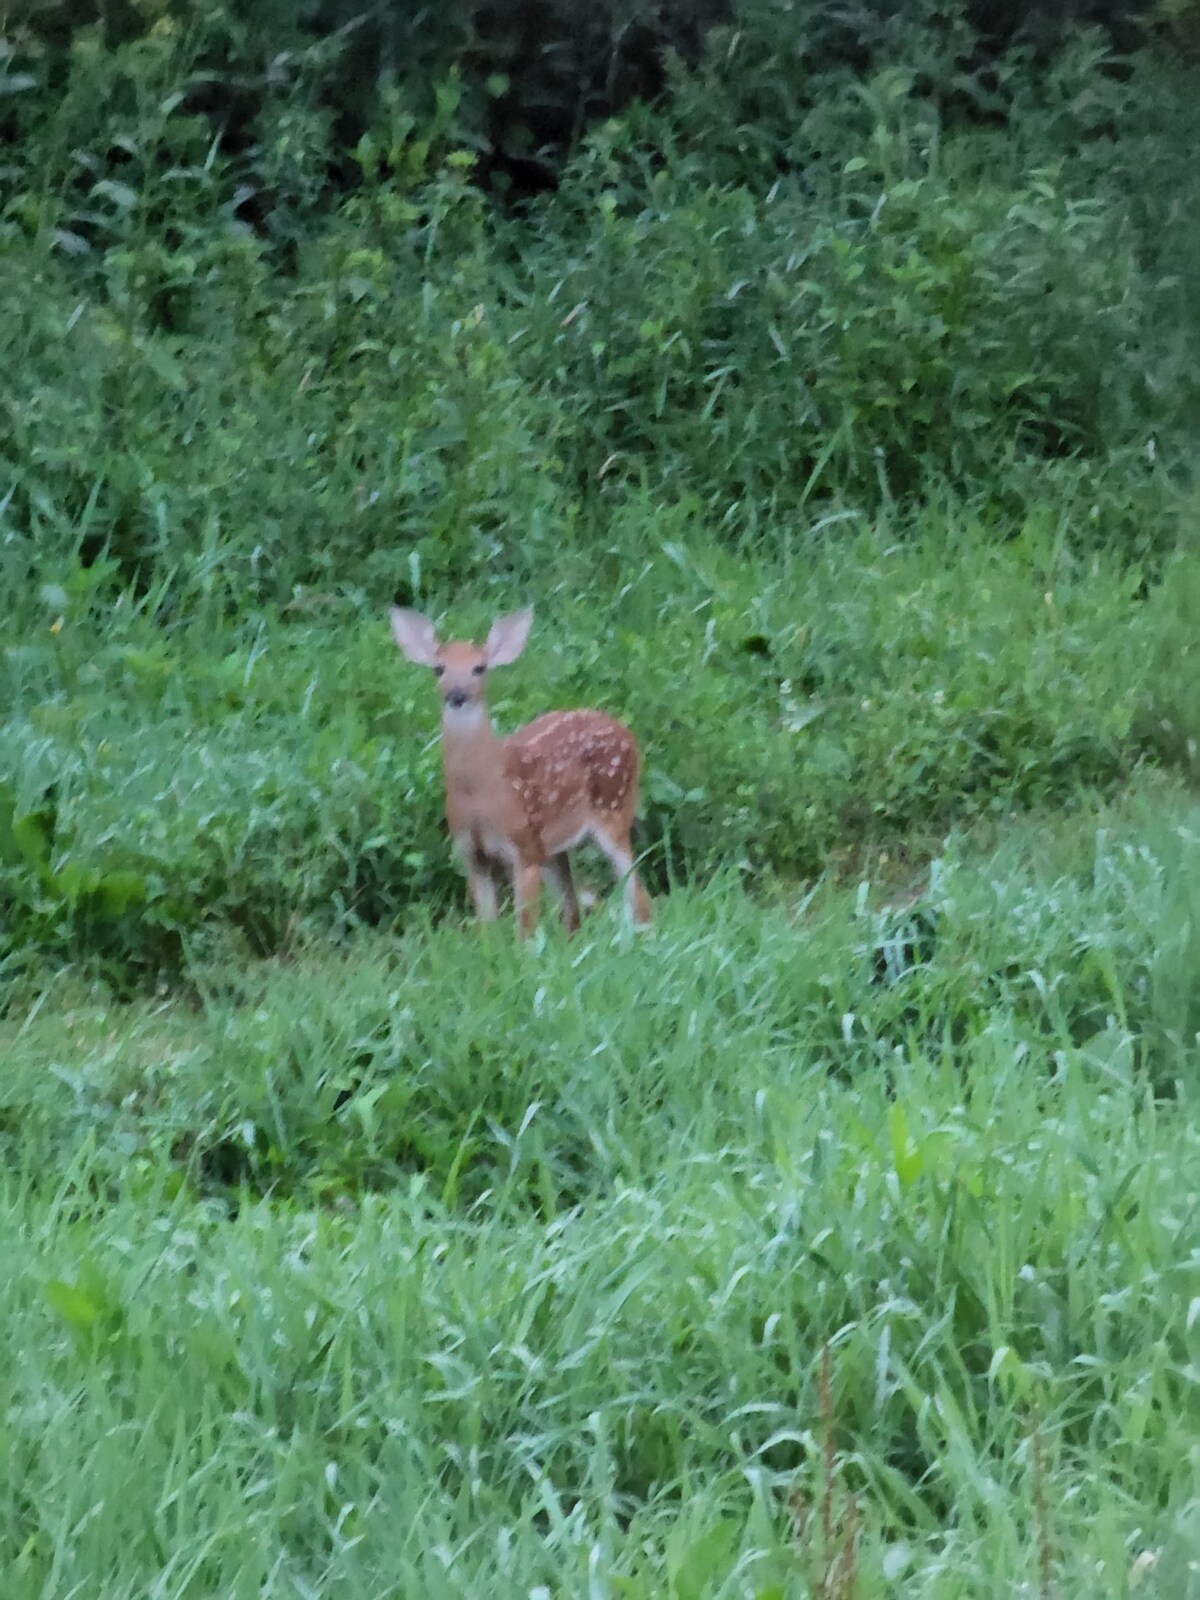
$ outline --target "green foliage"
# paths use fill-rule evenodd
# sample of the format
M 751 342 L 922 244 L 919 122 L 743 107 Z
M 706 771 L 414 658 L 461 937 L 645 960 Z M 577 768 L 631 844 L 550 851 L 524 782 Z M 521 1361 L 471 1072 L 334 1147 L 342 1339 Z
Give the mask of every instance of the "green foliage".
M 1186 429 L 1198 412 L 1186 287 L 1196 269 L 1167 223 L 1196 118 L 1189 83 L 1143 60 L 1127 86 L 1112 81 L 1094 47 L 1041 78 L 1014 59 L 1004 83 L 1019 128 L 1002 148 L 941 112 L 915 59 L 848 88 L 843 77 L 814 78 L 789 145 L 767 112 L 721 98 L 719 55 L 659 113 L 636 107 L 584 140 L 555 198 L 517 223 L 490 210 L 473 184 L 461 79 L 443 78 L 426 113 L 393 84 L 353 149 L 338 150 L 333 122 L 289 79 L 267 97 L 257 139 L 237 150 L 196 109 L 207 70 L 197 31 L 163 18 L 147 32 L 106 50 L 95 33 L 76 37 L 54 98 L 16 52 L 17 159 L 0 223 L 0 285 L 19 313 L 0 330 L 3 569 L 18 584 L 106 556 L 125 584 L 222 594 L 228 606 L 290 600 L 297 587 L 410 587 L 413 560 L 427 583 L 462 586 L 492 573 L 521 580 L 567 541 L 586 550 L 626 495 L 645 489 L 668 503 L 696 494 L 724 537 L 764 549 L 831 505 L 871 512 L 920 501 L 934 481 L 971 496 L 985 483 L 1009 524 L 1036 512 L 1045 463 L 1096 463 L 1148 447 L 1167 473 L 1187 454 Z M 1128 505 L 1118 535 L 1138 552 L 1171 546 L 1160 483 L 1131 461 L 1116 492 Z M 339 161 L 356 175 L 350 190 L 330 186 Z
M 0 871 L 4 875 L 10 925 L 8 935 L 14 946 L 58 943 L 79 931 L 110 930 L 127 922 L 130 912 L 143 905 L 147 897 L 147 883 L 139 872 L 83 867 L 69 856 L 55 855 L 57 812 L 50 797 L 36 810 L 19 812 L 9 784 L 0 786 Z
M 365 1597 L 408 1583 L 427 1593 L 574 1591 L 589 1579 L 624 1594 L 800 1594 L 828 1471 L 856 1504 L 859 1593 L 962 1596 L 1033 1585 L 1047 1537 L 1061 1593 L 1084 1597 L 1102 1559 L 1123 1583 L 1139 1557 L 1178 1573 L 1196 1556 L 1188 1441 L 1196 1042 L 1193 989 L 1200 867 L 1194 806 L 1152 785 L 1135 805 L 1079 827 L 1016 830 L 984 856 L 955 845 L 907 906 L 852 891 L 764 910 L 729 878 L 665 901 L 654 934 L 639 940 L 601 913 L 573 946 L 550 934 L 527 948 L 421 925 L 277 964 L 198 966 L 193 996 L 120 1005 L 67 982 L 4 1027 L 0 1231 L 10 1284 L 0 1309 L 5 1348 L 0 1529 L 13 1594 L 65 1593 L 84 1582 L 139 1593 L 169 1559 L 190 1570 L 185 1595 L 332 1587 Z M 818 1378 L 826 1340 L 833 1382 L 827 1403 Z
M 1114 395 L 1137 377 L 1117 374 L 1134 331 L 1128 313 L 1134 266 L 1103 208 L 1066 198 L 1050 172 L 1029 174 L 1020 188 L 981 186 L 967 193 L 933 169 L 911 177 L 887 138 L 847 161 L 836 223 L 794 184 L 777 183 L 763 200 L 742 189 L 706 190 L 653 177 L 641 193 L 623 182 L 622 132 L 614 129 L 582 166 L 570 223 L 553 210 L 548 250 L 528 252 L 538 282 L 555 282 L 546 300 L 529 285 L 531 381 L 545 374 L 545 350 L 556 351 L 550 383 L 580 397 L 559 422 L 557 446 L 580 480 L 643 478 L 659 493 L 697 492 L 730 531 L 755 534 L 831 495 L 864 508 L 910 498 L 939 475 L 958 485 L 977 481 L 1023 455 L 1097 454 L 1114 434 Z
M 0 24 L 0 792 L 0 1560 L 6 1597 L 601 1596 L 776 1600 L 1192 1594 L 1200 1547 L 1195 1475 L 1197 966 L 1200 923 L 1200 551 L 1195 534 L 1197 220 L 1188 206 L 1200 120 L 1183 7 L 1170 6 L 1173 49 L 1110 57 L 1122 7 L 1086 8 L 1111 30 L 1053 43 L 1066 8 L 1039 7 L 1028 46 L 978 6 L 631 0 L 421 8 L 324 0 L 57 5 Z M 395 595 L 471 637 L 514 602 L 538 609 L 531 649 L 493 688 L 502 729 L 556 705 L 597 703 L 630 721 L 647 753 L 640 843 L 657 919 L 640 939 L 604 904 L 569 943 L 548 917 L 532 943 L 468 933 L 443 828 L 433 686 L 395 653 L 385 618 Z
M 1004 546 L 966 517 L 928 514 L 921 532 L 895 528 L 804 545 L 774 567 L 747 564 L 695 532 L 695 508 L 664 517 L 648 505 L 616 526 L 599 565 L 560 555 L 554 570 L 561 592 L 547 597 L 527 660 L 496 681 L 496 715 L 509 728 L 553 704 L 601 703 L 629 720 L 647 747 L 642 846 L 655 884 L 736 864 L 750 880 L 817 875 L 876 850 L 922 852 L 956 822 L 1075 801 L 1082 791 L 1119 786 L 1148 758 L 1190 768 L 1200 732 L 1193 633 L 1196 559 L 1179 557 L 1149 603 L 1137 602 L 1142 577 L 1110 558 L 1072 558 L 1062 529 L 1032 527 Z M 401 662 L 377 608 L 333 600 L 232 626 L 155 622 L 147 604 L 97 607 L 92 569 L 65 588 L 48 587 L 28 625 L 10 629 L 4 659 L 10 717 L 0 740 L 15 815 L 34 812 L 54 786 L 54 842 L 86 901 L 58 894 L 44 913 L 45 885 L 30 862 L 5 868 L 13 944 L 118 955 L 91 915 L 104 882 L 139 882 L 145 894 L 121 920 L 122 961 L 130 977 L 169 966 L 231 925 L 258 951 L 279 949 L 299 927 L 405 918 L 422 899 L 462 898 L 443 835 L 435 701 L 425 675 Z M 448 621 L 476 635 L 516 590 Z

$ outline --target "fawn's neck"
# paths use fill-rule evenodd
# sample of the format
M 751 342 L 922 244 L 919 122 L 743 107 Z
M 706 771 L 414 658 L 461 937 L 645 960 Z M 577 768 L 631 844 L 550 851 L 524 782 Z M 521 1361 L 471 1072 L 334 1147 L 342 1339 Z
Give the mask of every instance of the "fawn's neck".
M 487 707 L 482 702 L 458 709 L 444 707 L 441 722 L 443 764 L 447 789 L 470 789 L 482 778 L 488 777 L 499 764 L 504 741 L 495 733 Z

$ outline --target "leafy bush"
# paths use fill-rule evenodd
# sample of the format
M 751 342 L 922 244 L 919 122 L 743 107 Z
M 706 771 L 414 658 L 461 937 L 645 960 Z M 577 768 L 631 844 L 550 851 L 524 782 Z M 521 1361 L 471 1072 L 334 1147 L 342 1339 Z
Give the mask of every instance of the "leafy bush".
M 559 450 L 579 481 L 643 479 L 663 494 L 694 492 L 733 531 L 755 531 L 832 493 L 864 508 L 911 497 L 939 475 L 960 486 L 978 481 L 1020 454 L 1098 453 L 1114 436 L 1114 395 L 1137 380 L 1122 368 L 1133 330 L 1129 301 L 1134 272 L 1129 252 L 1113 239 L 1113 216 L 1060 194 L 1050 173 L 1032 173 L 1017 189 L 961 188 L 932 171 L 911 178 L 891 171 L 887 142 L 848 160 L 838 222 L 782 181 L 761 202 L 744 190 L 706 190 L 659 175 L 640 186 L 625 181 L 626 137 L 617 129 L 583 166 L 569 203 L 557 203 L 524 293 L 532 329 L 522 345 L 531 379 L 577 398 L 558 425 Z
M 796 519 L 836 506 L 866 511 L 921 499 L 935 481 L 972 495 L 985 484 L 1011 527 L 1038 507 L 1040 462 L 1105 461 L 1136 446 L 1172 470 L 1197 402 L 1179 286 L 1192 270 L 1165 219 L 1194 115 L 1186 81 L 1143 59 L 1123 86 L 1089 44 L 1040 73 L 1013 57 L 1003 79 L 1014 126 L 1002 139 L 958 126 L 916 57 L 848 87 L 845 73 L 803 79 L 804 114 L 784 115 L 760 64 L 745 74 L 759 101 L 722 98 L 720 53 L 698 74 L 679 73 L 661 110 L 636 106 L 583 141 L 555 197 L 515 222 L 494 211 L 472 185 L 462 85 L 446 79 L 421 114 L 394 85 L 350 153 L 299 82 L 277 85 L 251 152 L 215 139 L 196 103 L 204 38 L 168 19 L 110 48 L 84 32 L 61 63 L 62 93 L 48 97 L 48 59 L 18 79 L 14 178 L 0 224 L 0 280 L 20 314 L 0 331 L 4 568 L 18 585 L 108 556 L 124 583 L 222 594 L 229 607 L 291 600 L 297 587 L 367 586 L 377 594 L 418 580 L 457 585 L 534 573 L 558 547 L 596 541 L 624 495 L 644 487 L 667 503 L 695 494 L 730 539 L 794 540 Z M 771 27 L 800 28 L 799 12 L 767 10 L 737 38 L 789 71 Z M 1147 546 L 1160 509 L 1143 463 L 1121 482 Z M 935 38 L 905 22 L 894 48 Z M 1171 309 L 1185 342 L 1159 331 Z M 339 188 L 329 175 L 341 162 L 355 175 Z

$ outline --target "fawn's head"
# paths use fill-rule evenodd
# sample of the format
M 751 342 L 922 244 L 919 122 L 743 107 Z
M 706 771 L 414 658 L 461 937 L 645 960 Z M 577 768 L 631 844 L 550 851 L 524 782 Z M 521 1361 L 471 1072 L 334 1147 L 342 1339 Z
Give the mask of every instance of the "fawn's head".
M 393 635 L 402 653 L 412 662 L 432 668 L 438 680 L 444 718 L 470 722 L 479 715 L 484 705 L 487 672 L 490 668 L 509 664 L 517 659 L 524 649 L 532 622 L 533 611 L 529 609 L 495 620 L 483 647 L 463 640 L 440 644 L 432 623 L 420 613 L 394 606 L 391 613 Z

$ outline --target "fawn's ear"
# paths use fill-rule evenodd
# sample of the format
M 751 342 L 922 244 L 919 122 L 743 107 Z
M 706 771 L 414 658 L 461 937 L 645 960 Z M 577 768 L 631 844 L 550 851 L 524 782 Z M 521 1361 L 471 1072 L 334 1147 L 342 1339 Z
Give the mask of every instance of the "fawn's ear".
M 406 658 L 415 663 L 430 667 L 436 665 L 438 643 L 433 624 L 423 615 L 407 608 L 393 607 L 391 611 L 391 622 L 394 638 L 399 648 Z
M 533 619 L 532 609 L 528 609 L 497 619 L 493 624 L 486 643 L 485 651 L 488 667 L 494 667 L 510 664 L 520 656 L 525 647 Z

